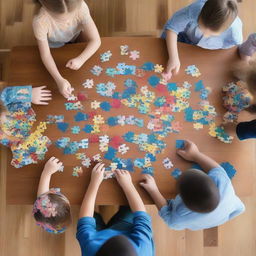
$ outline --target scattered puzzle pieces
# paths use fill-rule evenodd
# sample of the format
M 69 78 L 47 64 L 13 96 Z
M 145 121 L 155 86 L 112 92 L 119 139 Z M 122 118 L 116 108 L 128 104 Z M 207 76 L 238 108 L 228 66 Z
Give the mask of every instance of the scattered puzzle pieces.
M 188 66 L 185 70 L 185 72 L 189 75 L 193 76 L 194 77 L 199 77 L 201 74 L 198 68 L 194 65 L 192 65 Z

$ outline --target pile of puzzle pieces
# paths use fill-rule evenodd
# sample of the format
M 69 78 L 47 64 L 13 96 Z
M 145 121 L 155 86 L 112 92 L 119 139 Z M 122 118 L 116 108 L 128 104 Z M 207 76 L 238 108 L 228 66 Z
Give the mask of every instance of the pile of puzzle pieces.
M 106 66 L 114 54 L 109 50 L 100 55 L 100 60 L 102 64 L 93 66 L 91 70 L 92 77 L 88 78 L 82 83 L 82 87 L 87 90 L 95 89 L 100 98 L 90 101 L 90 109 L 84 110 L 82 102 L 89 97 L 84 93 L 71 96 L 64 105 L 67 111 L 75 111 L 74 120 L 77 124 L 72 126 L 64 120 L 64 116 L 48 116 L 47 123 L 54 124 L 64 133 L 69 132 L 73 134 L 84 134 L 84 139 L 77 141 L 73 141 L 67 136 L 58 139 L 54 144 L 66 154 L 76 155 L 77 160 L 81 160 L 81 165 L 74 167 L 73 176 L 78 177 L 82 175 L 83 167 L 88 168 L 95 162 L 106 160 L 112 162 L 106 169 L 106 178 L 113 177 L 113 171 L 118 168 L 134 171 L 135 167 L 140 168 L 143 173 L 154 173 L 153 163 L 156 159 L 157 155 L 163 153 L 166 147 L 166 138 L 172 133 L 176 134 L 182 131 L 182 122 L 176 119 L 175 113 L 184 113 L 184 120 L 192 124 L 193 129 L 199 130 L 207 126 L 210 136 L 218 138 L 221 142 L 231 143 L 233 138 L 226 133 L 222 127 L 216 125 L 215 121 L 217 114 L 214 106 L 209 103 L 209 97 L 211 90 L 205 86 L 202 79 L 192 84 L 187 81 L 180 85 L 176 83 L 166 81 L 162 75 L 164 69 L 162 65 L 148 62 L 141 65 L 127 64 L 128 60 L 117 64 L 113 67 Z M 122 45 L 120 49 L 120 55 L 136 62 L 140 57 L 140 52 L 134 49 L 130 50 L 128 45 Z M 119 109 L 125 107 L 134 109 L 134 115 L 116 115 L 105 118 L 100 112 L 110 112 L 115 109 Z M 111 137 L 106 133 L 110 128 L 116 126 L 127 126 L 127 133 Z M 99 144 L 99 153 L 92 157 L 79 151 L 83 149 L 89 149 L 91 144 Z M 145 156 L 133 159 L 129 158 L 124 159 L 123 156 L 128 155 L 131 150 L 132 144 Z M 198 77 L 202 74 L 194 64 L 186 68 L 185 72 L 193 77 Z M 199 95 L 200 101 L 197 108 L 191 108 L 190 100 L 193 89 L 195 94 Z M 113 79 L 117 76 L 124 76 L 123 90 L 119 92 Z M 163 167 L 168 170 L 174 167 L 172 161 L 168 157 L 163 160 Z M 136 128 L 146 128 L 149 132 L 136 133 L 131 130 L 133 125 Z M 93 75 L 99 81 L 99 77 L 104 73 L 109 79 L 95 83 Z M 177 176 L 179 171 L 175 168 Z M 143 118 L 137 117 L 144 114 Z

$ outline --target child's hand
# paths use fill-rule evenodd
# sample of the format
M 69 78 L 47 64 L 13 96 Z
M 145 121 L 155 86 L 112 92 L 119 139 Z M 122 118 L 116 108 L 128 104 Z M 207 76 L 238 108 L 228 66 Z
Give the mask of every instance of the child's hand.
M 44 172 L 50 175 L 51 175 L 60 170 L 60 169 L 63 165 L 63 164 L 58 158 L 52 157 L 46 162 L 43 172 Z
M 196 158 L 200 153 L 200 152 L 197 146 L 192 142 L 188 140 L 186 140 L 185 143 L 185 148 L 183 149 L 177 149 L 177 154 L 181 156 L 183 158 L 188 161 L 192 161 L 196 160 Z
M 143 174 L 142 177 L 142 179 L 140 183 L 139 182 L 140 186 L 141 186 L 148 192 L 158 191 L 158 188 L 155 181 L 154 177 L 150 176 L 152 175 L 147 174 Z
M 66 67 L 72 69 L 72 70 L 76 70 L 80 69 L 80 68 L 84 63 L 84 61 L 79 57 L 75 57 L 77 58 L 74 58 L 70 60 L 67 62 Z
M 52 99 L 51 91 L 49 90 L 43 89 L 47 87 L 45 86 L 40 86 L 42 87 L 38 87 L 32 88 L 32 102 L 33 104 L 42 105 L 48 105 L 48 101 Z
M 125 170 L 116 170 L 115 172 L 115 176 L 119 184 L 122 188 L 126 186 L 133 185 L 131 176 L 129 172 Z
M 61 80 L 57 82 L 57 83 L 60 93 L 66 98 L 70 97 L 72 95 L 72 91 L 74 90 L 68 80 L 64 79 Z
M 99 186 L 103 180 L 104 178 L 104 174 L 105 168 L 103 163 L 98 163 L 93 169 L 91 175 L 91 183 L 95 184 L 93 185 Z
M 167 64 L 166 70 L 163 74 L 164 77 L 167 81 L 171 79 L 171 77 L 179 72 L 180 68 L 180 61 L 178 57 L 177 58 L 171 59 L 170 58 Z

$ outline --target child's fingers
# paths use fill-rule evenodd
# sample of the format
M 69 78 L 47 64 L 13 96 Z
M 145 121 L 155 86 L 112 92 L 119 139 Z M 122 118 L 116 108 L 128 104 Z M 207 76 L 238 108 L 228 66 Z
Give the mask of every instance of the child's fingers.
M 39 86 L 41 87 L 37 87 L 42 90 L 43 89 L 47 87 L 45 86 Z
M 53 155 L 49 160 L 49 161 L 53 161 L 55 158 Z
M 43 90 L 41 93 L 42 95 L 47 96 L 51 96 L 52 95 L 51 91 L 47 90 Z
M 41 101 L 37 104 L 40 105 L 48 105 L 50 103 L 42 101 Z

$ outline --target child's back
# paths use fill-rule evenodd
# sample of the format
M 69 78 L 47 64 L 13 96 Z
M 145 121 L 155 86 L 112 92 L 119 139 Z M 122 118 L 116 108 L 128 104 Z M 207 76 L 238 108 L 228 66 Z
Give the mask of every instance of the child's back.
M 170 228 L 178 230 L 187 229 L 196 230 L 205 229 L 221 225 L 235 217 L 243 212 L 245 208 L 242 202 L 236 195 L 231 182 L 224 169 L 219 166 L 209 171 L 208 175 L 213 181 L 216 185 L 219 191 L 220 199 L 217 208 L 210 212 L 206 213 L 201 213 L 193 211 L 186 207 L 180 195 L 178 195 L 175 199 L 169 200 L 167 205 L 162 208 L 159 213 L 160 215 L 168 225 Z

